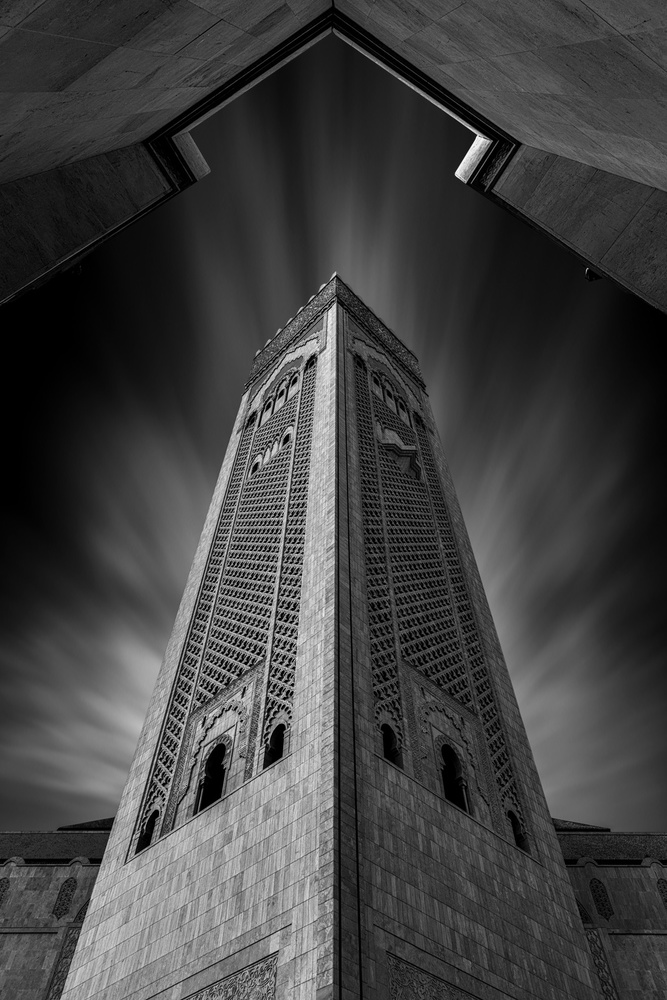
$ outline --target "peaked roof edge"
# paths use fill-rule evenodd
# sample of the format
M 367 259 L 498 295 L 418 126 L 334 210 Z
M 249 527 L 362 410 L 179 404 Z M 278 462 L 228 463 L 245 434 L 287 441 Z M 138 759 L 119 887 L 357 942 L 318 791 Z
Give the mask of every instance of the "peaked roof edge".
M 611 828 L 572 821 L 559 819 L 552 817 L 552 821 L 556 831 L 560 833 L 573 832 L 603 832 L 607 833 L 611 832 Z
M 402 341 L 352 290 L 335 271 L 332 276 L 297 312 L 256 355 L 249 377 L 245 384 L 246 390 L 256 380 L 281 353 L 337 299 L 351 314 L 394 358 L 421 388 L 425 388 L 417 356 Z

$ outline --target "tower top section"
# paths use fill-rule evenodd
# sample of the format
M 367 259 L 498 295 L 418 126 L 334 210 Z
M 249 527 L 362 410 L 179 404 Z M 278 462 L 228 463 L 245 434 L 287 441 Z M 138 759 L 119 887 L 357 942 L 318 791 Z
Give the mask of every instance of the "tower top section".
M 421 387 L 425 387 L 417 357 L 363 302 L 339 276 L 335 271 L 331 278 L 297 312 L 256 355 L 246 385 L 247 389 L 307 327 L 337 299 L 346 309 L 411 376 L 418 381 Z

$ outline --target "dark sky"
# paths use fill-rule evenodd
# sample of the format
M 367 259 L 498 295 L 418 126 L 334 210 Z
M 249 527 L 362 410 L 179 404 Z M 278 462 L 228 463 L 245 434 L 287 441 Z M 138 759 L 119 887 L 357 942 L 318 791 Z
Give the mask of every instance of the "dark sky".
M 338 40 L 322 42 L 194 131 L 213 174 L 86 258 L 80 276 L 64 275 L 2 310 L 5 357 L 2 395 L 4 446 L 0 797 L 2 829 L 43 828 L 114 814 L 254 352 L 336 271 L 420 357 L 438 423 L 550 807 L 556 816 L 635 830 L 667 829 L 665 615 L 667 546 L 664 469 L 666 325 L 663 317 L 605 280 L 587 284 L 580 262 L 453 178 L 473 135 Z

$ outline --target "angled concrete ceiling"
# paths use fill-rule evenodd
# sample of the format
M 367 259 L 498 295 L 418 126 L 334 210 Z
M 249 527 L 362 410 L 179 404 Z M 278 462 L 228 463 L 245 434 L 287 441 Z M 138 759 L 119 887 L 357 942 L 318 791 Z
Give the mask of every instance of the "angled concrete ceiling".
M 667 4 L 657 0 L 334 0 L 174 0 L 0 0 L 0 184 L 9 185 L 4 214 L 15 212 L 22 196 L 16 181 L 81 161 L 105 156 L 157 137 L 178 133 L 332 30 L 461 117 L 474 132 L 529 150 L 513 165 L 514 179 L 499 198 L 560 239 L 559 224 L 546 225 L 537 210 L 525 208 L 544 175 L 562 160 L 575 163 L 583 213 L 616 218 L 608 240 L 597 241 L 593 255 L 576 235 L 563 241 L 605 274 L 605 256 L 637 212 L 649 203 L 656 275 L 664 261 L 655 236 L 667 208 L 661 193 L 667 191 Z M 172 193 L 184 184 L 155 181 L 141 208 L 160 200 L 160 182 Z M 649 280 L 641 294 L 660 305 Z M 601 173 L 614 175 L 620 181 L 600 184 Z M 201 175 L 203 168 L 191 167 L 187 183 Z M 489 193 L 492 182 L 480 186 Z

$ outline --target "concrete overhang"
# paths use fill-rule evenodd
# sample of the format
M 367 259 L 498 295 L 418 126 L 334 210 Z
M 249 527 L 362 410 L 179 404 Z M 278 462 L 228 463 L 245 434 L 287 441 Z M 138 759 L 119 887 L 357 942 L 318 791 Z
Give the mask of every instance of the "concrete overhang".
M 204 175 L 207 169 L 187 133 L 190 128 L 327 34 L 334 33 L 463 122 L 476 136 L 458 177 L 568 246 L 598 273 L 609 275 L 656 306 L 667 309 L 667 250 L 664 236 L 667 211 L 667 75 L 664 40 L 667 35 L 667 8 L 656 0 L 541 0 L 374 0 L 242 0 L 148 0 L 138 7 L 132 0 L 23 0 L 0 8 L 0 213 L 7 267 L 0 299 L 71 261 L 126 224 Z

